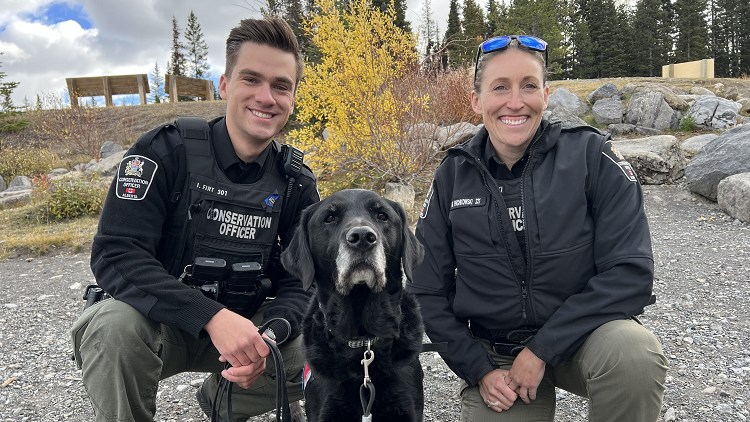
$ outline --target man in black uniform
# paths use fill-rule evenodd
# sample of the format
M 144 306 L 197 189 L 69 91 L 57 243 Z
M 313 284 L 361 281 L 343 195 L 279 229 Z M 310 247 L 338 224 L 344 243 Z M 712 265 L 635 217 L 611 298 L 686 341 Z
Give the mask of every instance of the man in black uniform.
M 293 111 L 295 90 L 303 74 L 302 56 L 292 29 L 281 19 L 267 18 L 258 20 L 246 19 L 230 32 L 226 45 L 226 67 L 220 81 L 219 95 L 228 102 L 226 116 L 204 124 L 166 124 L 142 136 L 121 161 L 118 174 L 109 191 L 92 249 L 91 267 L 99 285 L 114 298 L 87 308 L 71 331 L 76 361 L 83 371 L 83 379 L 98 421 L 152 421 L 156 410 L 155 400 L 159 380 L 184 371 L 213 372 L 196 394 L 203 409 L 208 413 L 221 376 L 236 384 L 233 400 L 234 420 L 242 420 L 275 408 L 276 379 L 273 365 L 265 366 L 269 349 L 257 331 L 263 322 L 280 316 L 291 324 L 290 340 L 280 346 L 286 369 L 290 400 L 300 399 L 303 361 L 299 325 L 310 295 L 299 282 L 274 264 L 278 240 L 286 247 L 302 209 L 320 200 L 313 174 L 305 168 L 291 178 L 280 162 L 288 151 L 273 140 Z M 214 284 L 189 283 L 201 258 L 204 262 L 225 264 Z M 226 286 L 229 279 L 235 280 L 235 294 L 205 287 Z M 269 298 L 251 309 L 250 302 L 258 295 Z M 249 274 L 253 277 L 244 287 L 238 281 Z M 224 362 L 232 363 L 231 369 L 224 369 Z M 222 407 L 221 416 L 226 419 L 226 409 Z

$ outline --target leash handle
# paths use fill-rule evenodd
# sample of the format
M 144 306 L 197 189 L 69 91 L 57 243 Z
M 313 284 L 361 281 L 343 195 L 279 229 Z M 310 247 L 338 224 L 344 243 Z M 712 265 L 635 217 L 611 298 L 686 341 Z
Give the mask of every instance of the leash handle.
M 362 422 L 370 422 L 372 419 L 371 410 L 374 402 L 375 396 L 375 388 L 372 382 L 368 381 L 367 383 L 360 386 L 360 399 L 363 411 Z M 365 391 L 367 388 L 370 392 L 368 401 L 365 397 Z
M 259 328 L 258 332 L 262 334 L 266 333 L 270 336 L 274 337 L 277 342 L 266 337 L 262 337 L 264 341 L 268 346 L 275 362 L 277 388 L 276 397 L 277 406 L 276 411 L 276 422 L 291 422 L 291 419 L 286 381 L 286 375 L 282 355 L 278 348 L 278 344 L 285 342 L 289 337 L 291 329 L 289 322 L 282 318 L 275 318 L 268 321 Z M 211 422 L 215 422 L 219 420 L 219 405 L 225 393 L 227 396 L 227 421 L 233 421 L 232 401 L 231 397 L 232 393 L 232 387 L 234 383 L 222 378 L 219 382 L 212 406 Z M 228 361 L 225 365 L 225 370 L 232 366 Z

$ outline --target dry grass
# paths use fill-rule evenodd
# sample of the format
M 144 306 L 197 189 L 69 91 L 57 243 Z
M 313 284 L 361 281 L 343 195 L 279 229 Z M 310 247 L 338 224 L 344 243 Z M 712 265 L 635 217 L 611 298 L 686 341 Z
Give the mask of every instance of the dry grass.
M 77 252 L 86 248 L 90 247 L 98 222 L 98 217 L 85 217 L 53 223 L 44 220 L 37 216 L 33 205 L 29 204 L 2 210 L 0 214 L 0 230 L 3 234 L 0 244 L 0 260 L 15 255 L 27 255 L 40 256 L 56 250 L 71 250 Z

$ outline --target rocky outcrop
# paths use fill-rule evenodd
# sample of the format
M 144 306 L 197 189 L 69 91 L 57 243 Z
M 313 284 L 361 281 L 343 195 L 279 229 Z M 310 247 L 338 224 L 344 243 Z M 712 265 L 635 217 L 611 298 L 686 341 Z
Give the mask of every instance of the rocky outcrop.
M 577 115 L 573 112 L 563 107 L 558 107 L 552 110 L 548 119 L 551 121 L 558 121 L 565 125 L 569 125 L 573 126 L 578 125 L 586 125 L 587 123 Z
M 559 107 L 562 107 L 578 115 L 584 114 L 589 111 L 589 107 L 576 95 L 572 93 L 567 89 L 562 87 L 557 89 L 548 96 L 548 109 L 552 111 Z
M 614 83 L 605 83 L 587 96 L 588 102 L 593 105 L 599 100 L 607 98 L 611 98 L 615 96 L 620 97 L 619 89 L 617 87 Z
M 730 216 L 743 222 L 750 222 L 750 173 L 740 173 L 725 178 L 719 182 L 717 189 L 717 201 L 719 206 Z
M 385 198 L 399 203 L 407 210 L 414 207 L 415 193 L 414 189 L 411 185 L 407 185 L 398 183 L 386 183 L 384 195 Z
M 610 124 L 617 124 L 622 123 L 624 112 L 622 102 L 617 95 L 612 98 L 604 98 L 600 99 L 593 105 L 592 110 L 595 121 L 599 124 L 607 125 Z
M 464 122 L 438 128 L 435 134 L 437 143 L 442 149 L 446 149 L 469 140 L 475 136 L 480 130 L 481 126 L 476 126 L 468 122 Z
M 16 176 L 10 183 L 6 191 L 8 192 L 24 190 L 31 189 L 32 187 L 32 181 L 30 177 L 24 176 Z
M 685 140 L 681 143 L 681 147 L 684 152 L 688 158 L 692 158 L 701 148 L 718 137 L 718 134 L 705 134 L 692 137 Z
M 123 150 L 122 146 L 111 141 L 105 141 L 100 150 L 100 158 L 105 159 L 113 154 Z
M 670 128 L 674 128 L 678 127 L 680 117 L 678 112 L 670 107 L 664 99 L 663 95 L 659 92 L 647 91 L 635 93 L 630 99 L 628 109 L 625 119 L 625 123 L 633 124 L 633 125 L 662 130 Z
M 96 173 L 103 177 L 113 176 L 117 172 L 119 164 L 123 157 L 126 153 L 126 151 L 120 151 L 114 153 L 110 156 L 96 163 L 89 166 L 85 169 L 85 173 L 89 175 Z
M 731 175 L 750 172 L 750 160 L 746 157 L 750 157 L 750 125 L 743 125 L 728 130 L 699 150 L 695 156 L 687 166 L 685 172 L 689 189 L 693 192 L 715 201 L 717 200 L 717 193 L 718 185 L 722 180 Z
M 706 95 L 701 97 L 695 101 L 686 114 L 686 116 L 691 116 L 699 127 L 704 128 L 723 130 L 733 126 L 737 124 L 739 109 L 735 102 L 719 97 Z
M 684 171 L 687 161 L 684 154 L 679 146 L 679 141 L 672 135 L 663 135 L 629 140 L 615 141 L 616 146 L 625 158 L 632 166 L 642 184 L 655 184 L 672 183 L 684 175 Z

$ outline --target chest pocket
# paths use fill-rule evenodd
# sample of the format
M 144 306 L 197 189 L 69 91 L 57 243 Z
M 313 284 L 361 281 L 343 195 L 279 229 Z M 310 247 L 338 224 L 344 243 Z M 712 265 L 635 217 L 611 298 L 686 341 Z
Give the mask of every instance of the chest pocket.
M 227 261 L 228 265 L 240 262 L 253 261 L 261 263 L 265 269 L 272 245 L 276 239 L 276 231 L 279 221 L 279 213 L 217 201 L 207 200 L 201 202 L 197 210 L 192 217 L 193 231 L 195 235 L 195 242 L 193 246 L 193 257 L 210 257 L 221 258 Z
M 458 255 L 496 255 L 490 235 L 490 214 L 487 196 L 461 196 L 455 195 L 450 202 L 449 216 L 454 244 L 454 252 Z

